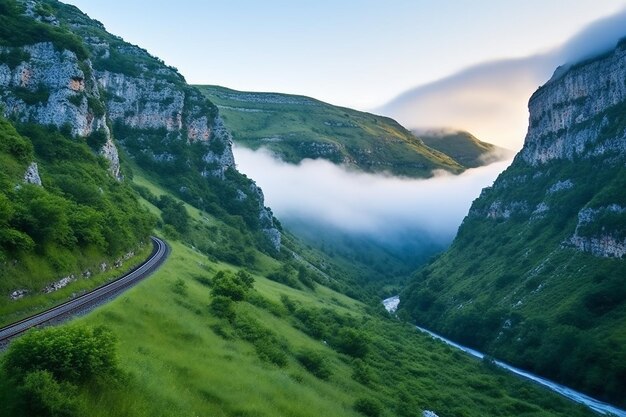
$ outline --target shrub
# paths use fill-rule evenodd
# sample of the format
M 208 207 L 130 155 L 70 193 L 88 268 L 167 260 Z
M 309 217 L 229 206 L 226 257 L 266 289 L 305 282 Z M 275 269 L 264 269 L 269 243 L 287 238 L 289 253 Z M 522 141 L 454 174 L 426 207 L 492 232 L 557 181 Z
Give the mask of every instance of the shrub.
M 32 91 L 27 88 L 23 87 L 17 87 L 13 89 L 14 95 L 25 103 L 29 105 L 35 105 L 40 103 L 44 103 L 48 101 L 50 94 L 49 90 L 43 86 L 39 86 L 36 91 Z
M 29 332 L 11 344 L 5 356 L 3 366 L 7 374 L 15 376 L 19 380 L 25 381 L 26 376 L 30 373 L 36 371 L 46 371 L 53 375 L 56 380 L 79 383 L 103 377 L 117 376 L 118 372 L 116 352 L 116 340 L 111 331 L 103 327 L 92 328 L 81 326 L 72 327 L 55 327 Z
M 354 405 L 354 409 L 364 415 L 368 417 L 378 417 L 382 412 L 382 408 L 381 404 L 377 401 L 373 399 L 369 398 L 360 398 L 355 401 Z
M 108 138 L 106 132 L 102 129 L 98 129 L 100 130 L 93 131 L 90 135 L 86 137 L 86 141 L 89 146 L 93 149 L 97 151 L 101 149 L 105 144 Z
M 187 283 L 179 277 L 174 283 L 172 287 L 172 291 L 175 293 L 183 296 L 187 294 Z
M 227 319 L 231 322 L 235 317 L 234 303 L 231 298 L 224 296 L 219 295 L 214 297 L 211 301 L 210 306 L 211 311 L 218 317 Z
M 326 380 L 330 377 L 332 373 L 329 365 L 323 353 L 308 349 L 306 349 L 299 352 L 296 356 L 297 360 L 311 373 L 317 377 L 321 379 Z
M 367 337 L 363 333 L 353 329 L 345 328 L 340 330 L 335 341 L 338 350 L 355 358 L 361 358 L 365 356 L 369 350 Z
M 372 380 L 371 369 L 360 359 L 355 359 L 352 365 L 353 369 L 352 378 L 356 381 L 362 384 L 367 386 L 371 384 Z
M 233 275 L 224 271 L 218 271 L 213 279 L 213 285 L 212 294 L 215 296 L 223 296 L 229 298 L 234 301 L 240 301 L 244 299 L 247 293 L 253 286 L 254 279 L 248 274 L 244 272 Z
M 51 373 L 47 371 L 34 371 L 25 376 L 23 384 L 18 387 L 18 408 L 24 415 L 37 416 L 63 417 L 78 416 L 78 411 L 77 403 L 74 398 L 75 387 L 68 383 L 60 383 L 56 381 Z

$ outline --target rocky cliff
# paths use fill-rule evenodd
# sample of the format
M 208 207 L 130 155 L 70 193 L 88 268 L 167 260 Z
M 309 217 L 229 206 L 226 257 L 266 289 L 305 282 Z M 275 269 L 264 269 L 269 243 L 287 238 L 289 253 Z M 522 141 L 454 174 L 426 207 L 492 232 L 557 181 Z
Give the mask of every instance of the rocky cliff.
M 105 113 L 98 106 L 101 100 L 99 91 L 89 60 L 80 60 L 75 53 L 69 50 L 58 50 L 50 41 L 19 47 L 0 47 L 0 55 L 20 57 L 13 62 L 0 63 L 0 99 L 4 105 L 4 116 L 13 118 L 21 122 L 32 122 L 44 125 L 53 125 L 59 128 L 69 125 L 72 135 L 87 137 L 97 132 L 102 135 L 104 141 L 101 145 L 99 151 L 109 161 L 111 173 L 116 177 L 120 178 L 120 171 L 118 151 L 112 140 Z
M 552 79 L 532 96 L 529 103 L 530 115 L 530 124 L 521 157 L 530 164 L 535 165 L 556 159 L 572 159 L 576 157 L 588 158 L 616 151 L 622 153 L 626 150 L 626 132 L 622 129 L 611 134 L 604 134 L 609 128 L 614 129 L 621 126 L 616 126 L 615 113 L 622 109 L 626 96 L 626 42 L 622 42 L 615 50 L 601 57 L 566 68 L 556 72 Z
M 5 116 L 21 123 L 32 123 L 55 126 L 85 140 L 109 161 L 110 173 L 120 181 L 124 174 L 120 165 L 119 146 L 141 167 L 163 177 L 163 184 L 181 197 L 208 211 L 214 211 L 221 205 L 228 213 L 242 216 L 251 227 L 262 230 L 273 247 L 278 250 L 280 246 L 279 231 L 274 227 L 272 213 L 265 207 L 261 190 L 236 171 L 232 150 L 232 138 L 222 121 L 215 106 L 196 89 L 188 85 L 179 73 L 142 49 L 106 32 L 103 25 L 87 16 L 74 7 L 50 0 L 15 2 L 23 25 L 35 25 L 45 36 L 20 38 L 0 43 L 0 98 Z M 236 198 L 239 193 L 244 193 L 254 204 Z
M 510 167 L 475 200 L 450 249 L 418 273 L 401 298 L 400 310 L 421 324 L 488 353 L 595 395 L 625 405 L 626 349 L 620 340 L 626 317 L 626 187 L 626 43 L 620 42 L 613 50 L 588 60 L 558 69 L 553 77 L 533 95 L 529 102 L 530 120 L 524 146 Z

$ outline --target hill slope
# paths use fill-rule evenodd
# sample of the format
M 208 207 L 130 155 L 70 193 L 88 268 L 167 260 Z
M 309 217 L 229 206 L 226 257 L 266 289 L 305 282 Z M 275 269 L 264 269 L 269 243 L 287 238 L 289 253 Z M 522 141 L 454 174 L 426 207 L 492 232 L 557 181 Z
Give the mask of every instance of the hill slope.
M 1 0 L 0 5 L 0 109 L 5 119 L 0 120 L 2 169 L 0 187 L 2 206 L 0 221 L 0 293 L 0 311 L 5 321 L 94 285 L 125 259 L 150 249 L 142 245 L 156 221 L 137 204 L 138 194 L 128 185 L 135 166 L 144 169 L 154 181 L 185 201 L 192 202 L 207 213 L 228 223 L 228 232 L 213 239 L 205 238 L 200 249 L 215 256 L 241 262 L 248 246 L 276 254 L 280 247 L 280 233 L 258 187 L 235 169 L 230 135 L 223 125 L 216 107 L 172 68 L 140 48 L 106 32 L 102 24 L 89 18 L 76 8 L 53 0 L 19 2 L 11 0 Z M 176 217 L 177 206 L 170 206 L 168 221 Z M 183 224 L 178 224 L 178 233 L 188 232 Z M 47 289 L 60 287 L 64 290 L 47 293 Z M 91 279 L 101 269 L 109 272 Z
M 443 153 L 451 157 L 460 164 L 468 168 L 474 168 L 485 165 L 501 159 L 511 153 L 505 149 L 501 148 L 489 143 L 481 141 L 467 131 L 430 130 L 419 132 L 415 131 L 415 133 L 426 145 Z
M 559 71 L 529 99 L 530 123 L 524 146 L 510 167 L 473 204 L 450 249 L 434 262 L 422 270 L 402 296 L 401 308 L 419 323 L 513 363 L 621 405 L 626 405 L 626 237 L 626 117 L 626 45 L 622 41 L 614 51 Z
M 306 158 L 323 158 L 338 164 L 343 163 L 367 172 L 390 172 L 396 175 L 415 177 L 430 177 L 432 169 L 443 169 L 456 174 L 466 169 L 446 155 L 429 147 L 392 119 L 331 105 L 308 97 L 274 93 L 257 93 L 241 92 L 217 86 L 198 86 L 205 96 L 218 105 L 226 123 L 233 133 L 233 139 L 241 145 L 255 149 L 262 146 L 268 148 L 287 162 L 296 163 Z

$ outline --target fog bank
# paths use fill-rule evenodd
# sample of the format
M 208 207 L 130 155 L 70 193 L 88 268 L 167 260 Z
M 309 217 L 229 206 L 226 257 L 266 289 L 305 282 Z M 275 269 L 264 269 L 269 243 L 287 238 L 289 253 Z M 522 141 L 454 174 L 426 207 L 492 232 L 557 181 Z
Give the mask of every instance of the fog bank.
M 481 189 L 492 184 L 498 174 L 510 164 L 510 160 L 471 170 L 457 176 L 438 171 L 433 178 L 424 180 L 410 179 L 350 171 L 325 160 L 304 160 L 299 165 L 288 164 L 277 159 L 269 152 L 263 149 L 255 151 L 235 145 L 234 152 L 239 170 L 255 180 L 263 189 L 267 203 L 281 221 L 316 224 L 326 227 L 332 227 L 346 232 L 363 234 L 389 241 L 397 240 L 408 234 L 417 234 L 437 244 L 447 244 L 452 240 L 471 203 L 480 193 Z

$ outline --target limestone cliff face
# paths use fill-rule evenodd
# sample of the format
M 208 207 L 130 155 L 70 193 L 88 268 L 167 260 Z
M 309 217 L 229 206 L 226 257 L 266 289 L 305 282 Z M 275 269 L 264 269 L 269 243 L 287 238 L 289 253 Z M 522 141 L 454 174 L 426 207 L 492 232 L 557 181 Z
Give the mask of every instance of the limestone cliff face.
M 115 177 L 120 178 L 120 171 L 118 153 L 106 122 L 106 115 L 88 104 L 100 101 L 100 96 L 89 60 L 80 61 L 74 52 L 66 50 L 58 51 L 49 41 L 20 47 L 23 60 L 13 67 L 6 63 L 0 64 L 0 100 L 4 107 L 4 116 L 18 119 L 22 122 L 31 122 L 59 127 L 69 126 L 73 135 L 85 137 L 99 131 L 105 136 L 106 140 L 101 152 L 110 161 L 110 171 Z M 15 48 L 0 47 L 0 53 L 14 52 Z
M 530 123 L 524 146 L 509 169 L 498 178 L 492 188 L 488 188 L 473 205 L 468 217 L 501 221 L 526 220 L 530 228 L 540 220 L 561 218 L 561 222 L 571 217 L 571 230 L 561 242 L 562 248 L 572 248 L 600 257 L 622 258 L 626 253 L 626 210 L 617 209 L 623 206 L 623 186 L 611 183 L 621 180 L 626 159 L 626 42 L 620 42 L 615 49 L 598 57 L 556 71 L 554 76 L 532 96 L 529 103 Z M 572 180 L 571 175 L 575 175 L 580 179 Z
M 0 104 L 5 116 L 21 122 L 31 122 L 70 130 L 72 135 L 99 145 L 99 152 L 109 161 L 111 174 L 121 181 L 118 146 L 122 147 L 130 158 L 137 159 L 142 167 L 177 174 L 185 173 L 187 183 L 170 184 L 172 190 L 202 206 L 207 200 L 196 190 L 213 186 L 226 189 L 233 188 L 259 203 L 258 213 L 249 213 L 231 202 L 224 201 L 223 206 L 232 208 L 234 214 L 253 216 L 275 249 L 280 247 L 280 234 L 274 226 L 271 211 L 264 206 L 263 193 L 250 180 L 238 177 L 232 150 L 232 137 L 219 115 L 217 108 L 195 88 L 188 85 L 178 71 L 142 49 L 108 33 L 102 24 L 88 17 L 75 7 L 53 2 L 42 7 L 38 0 L 22 0 L 24 16 L 43 25 L 69 29 L 84 49 L 81 58 L 57 41 L 0 47 Z M 233 192 L 222 190 L 213 194 L 229 199 Z M 198 187 L 189 187 L 189 182 L 201 182 L 206 181 Z M 195 196 L 188 193 L 190 188 L 195 188 Z M 228 177 L 228 170 L 235 172 Z
M 572 159 L 577 156 L 587 157 L 606 154 L 611 151 L 626 152 L 626 133 L 622 130 L 610 135 L 603 135 L 603 130 L 607 130 L 613 121 L 607 113 L 626 101 L 626 42 L 611 52 L 601 57 L 556 72 L 552 79 L 538 90 L 529 101 L 530 123 L 521 157 L 527 162 L 534 165 L 557 159 Z

